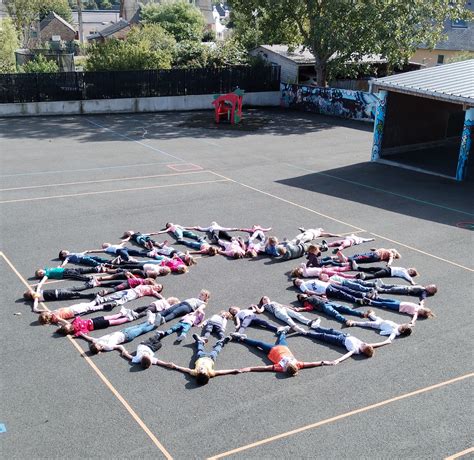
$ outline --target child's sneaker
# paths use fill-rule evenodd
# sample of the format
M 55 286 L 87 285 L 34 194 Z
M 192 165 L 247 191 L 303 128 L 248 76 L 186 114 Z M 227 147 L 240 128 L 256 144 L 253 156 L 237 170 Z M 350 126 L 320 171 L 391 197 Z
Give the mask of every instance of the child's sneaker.
M 282 326 L 277 329 L 277 334 L 282 334 L 282 333 L 286 334 L 290 331 L 291 327 L 289 326 Z
M 183 334 L 183 333 L 179 335 L 178 336 L 176 339 L 177 342 L 183 342 L 181 341 L 185 340 L 186 336 L 186 334 Z
M 309 327 L 312 329 L 316 329 L 320 326 L 321 322 L 321 318 L 319 318 L 315 320 L 310 323 Z
M 150 310 L 148 310 L 147 313 L 147 322 L 152 325 L 155 324 L 156 317 L 157 315 L 153 312 Z
M 234 339 L 241 340 L 242 340 L 248 337 L 247 336 L 246 334 L 242 334 L 235 332 L 234 332 L 229 335 Z

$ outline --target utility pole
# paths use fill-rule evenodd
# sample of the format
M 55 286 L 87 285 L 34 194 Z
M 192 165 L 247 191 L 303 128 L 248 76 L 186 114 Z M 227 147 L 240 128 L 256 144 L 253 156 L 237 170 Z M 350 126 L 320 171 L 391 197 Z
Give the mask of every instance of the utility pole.
M 82 11 L 82 0 L 77 0 L 78 14 L 78 18 L 79 36 L 79 40 L 81 45 L 83 45 L 84 41 L 83 32 Z

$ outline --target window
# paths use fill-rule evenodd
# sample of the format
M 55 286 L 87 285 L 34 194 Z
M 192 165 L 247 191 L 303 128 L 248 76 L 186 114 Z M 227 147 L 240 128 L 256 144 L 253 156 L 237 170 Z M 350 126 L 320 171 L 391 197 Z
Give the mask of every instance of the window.
M 438 66 L 439 65 L 444 63 L 444 57 L 446 56 L 442 55 L 438 55 L 437 62 Z
M 457 20 L 452 20 L 451 22 L 451 26 L 454 28 L 467 28 L 468 26 L 466 21 L 464 20 L 459 19 Z

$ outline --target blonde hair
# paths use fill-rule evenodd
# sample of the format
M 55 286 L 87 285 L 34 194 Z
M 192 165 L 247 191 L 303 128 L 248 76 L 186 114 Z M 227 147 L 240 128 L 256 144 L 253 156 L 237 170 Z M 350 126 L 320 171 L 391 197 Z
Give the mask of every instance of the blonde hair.
M 170 297 L 166 299 L 169 305 L 174 305 L 178 303 L 179 303 L 179 299 L 176 297 Z
M 274 245 L 278 244 L 278 238 L 274 236 L 270 236 L 268 239 L 268 244 L 270 245 Z
M 204 289 L 203 288 L 200 292 L 200 296 L 205 295 L 206 297 L 206 301 L 209 300 L 210 296 L 210 292 L 208 290 Z
M 302 276 L 303 274 L 303 269 L 300 267 L 295 267 L 291 272 L 291 276 L 294 278 L 298 278 Z

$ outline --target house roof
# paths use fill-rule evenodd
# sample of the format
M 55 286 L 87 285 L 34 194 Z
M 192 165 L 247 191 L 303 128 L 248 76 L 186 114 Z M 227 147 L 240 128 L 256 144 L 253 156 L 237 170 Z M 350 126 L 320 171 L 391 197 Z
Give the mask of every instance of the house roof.
M 107 24 L 111 22 L 115 22 L 119 21 L 120 17 L 120 12 L 117 10 L 102 11 L 104 10 L 88 11 L 87 10 L 82 12 L 82 20 L 83 24 L 87 23 L 101 25 Z M 74 11 L 72 14 L 74 23 L 78 24 L 78 12 Z
M 100 37 L 108 37 L 125 28 L 130 26 L 130 22 L 123 20 L 125 19 L 121 19 L 117 23 L 111 24 L 103 29 L 87 37 L 89 41 Z
M 49 25 L 51 21 L 55 19 L 61 22 L 61 23 L 72 31 L 75 32 L 75 28 L 64 19 L 53 11 L 52 10 L 40 23 L 40 30 L 44 29 L 47 25 Z
M 439 50 L 466 51 L 474 51 L 474 21 L 465 21 L 465 27 L 455 26 L 452 21 L 449 20 L 445 22 L 443 33 L 445 37 L 444 40 L 440 40 L 434 47 L 434 49 Z M 474 2 L 469 2 L 465 5 L 467 9 L 474 13 Z M 423 45 L 419 47 L 427 50 L 427 45 Z
M 314 64 L 315 60 L 314 57 L 309 50 L 305 49 L 302 47 L 297 47 L 294 52 L 288 52 L 288 46 L 284 45 L 261 45 L 256 49 L 260 48 L 266 51 L 270 51 L 271 52 L 279 55 L 297 64 L 307 64 L 309 65 Z
M 456 103 L 461 103 L 474 107 L 474 59 L 452 63 L 399 74 L 373 80 L 374 86 L 380 89 L 408 94 Z
M 310 51 L 302 46 L 297 47 L 294 52 L 288 52 L 288 45 L 260 45 L 254 50 L 258 51 L 260 49 L 277 54 L 284 58 L 289 60 L 298 65 L 314 65 L 315 59 Z M 360 59 L 347 61 L 347 63 L 363 63 L 378 64 L 385 63 L 388 61 L 380 55 L 365 55 Z

